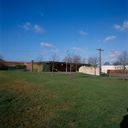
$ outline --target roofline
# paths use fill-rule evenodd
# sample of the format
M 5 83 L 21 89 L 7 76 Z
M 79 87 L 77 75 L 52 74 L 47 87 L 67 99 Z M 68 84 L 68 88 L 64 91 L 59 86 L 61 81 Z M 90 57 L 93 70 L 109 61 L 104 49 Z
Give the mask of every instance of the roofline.
M 54 63 L 52 62 L 57 63 L 64 64 L 68 63 L 66 64 L 76 64 L 85 65 L 89 65 L 91 64 L 83 63 L 76 63 L 68 62 L 60 61 L 62 62 L 58 61 L 33 61 L 34 64 L 43 63 Z M 27 62 L 23 61 L 7 61 L 3 60 L 5 61 L 1 61 L 6 64 L 7 63 L 12 63 L 19 64 L 32 63 L 32 61 Z

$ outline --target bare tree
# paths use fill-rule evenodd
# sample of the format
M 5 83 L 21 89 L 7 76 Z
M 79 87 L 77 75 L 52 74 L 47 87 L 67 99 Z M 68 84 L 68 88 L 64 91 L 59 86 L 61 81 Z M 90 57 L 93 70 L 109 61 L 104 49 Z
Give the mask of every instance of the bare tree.
M 63 61 L 66 62 L 66 73 L 68 70 L 68 62 L 70 65 L 70 71 L 71 73 L 71 68 L 72 58 L 72 54 L 68 51 L 67 50 L 67 54 L 64 58 Z
M 67 53 L 63 60 L 66 62 L 71 63 L 72 63 L 72 53 L 68 51 L 67 52 Z
M 127 67 L 125 67 L 128 63 L 128 52 L 125 51 L 121 53 L 118 57 L 118 61 L 122 66 L 125 71 L 125 69 Z
M 92 65 L 94 67 L 95 71 L 94 70 L 96 76 L 96 68 L 98 64 L 98 57 L 97 56 L 93 56 L 88 58 L 88 63 Z
M 117 64 L 122 66 L 122 73 L 124 77 L 122 78 L 125 79 L 126 69 L 126 65 L 128 65 L 128 52 L 126 51 L 122 52 L 118 57 L 116 63 L 115 61 L 116 66 Z
M 55 66 L 55 64 L 54 66 L 55 61 L 59 61 L 59 58 L 57 54 L 56 53 L 52 54 L 50 61 L 51 59 L 52 62 L 52 73 L 55 69 L 54 70 Z
M 77 66 L 80 62 L 81 64 L 81 56 L 79 55 L 73 55 L 72 58 L 72 62 L 75 63 L 76 67 L 76 72 L 77 70 Z
M 80 61 L 85 64 L 86 62 L 87 64 L 87 61 L 85 57 Z
M 116 66 L 116 65 L 120 65 L 122 64 L 118 61 L 116 61 L 112 64 Z
M 77 64 L 80 63 L 81 63 L 81 56 L 76 54 L 74 54 L 71 52 L 67 51 L 67 55 L 64 57 L 63 61 L 66 62 L 66 71 L 67 73 L 68 63 L 70 67 L 70 73 L 72 69 L 72 63 L 75 63 L 76 65 L 76 72 L 77 70 Z
M 79 55 L 73 55 L 72 58 L 72 62 L 75 63 L 81 63 L 81 56 Z

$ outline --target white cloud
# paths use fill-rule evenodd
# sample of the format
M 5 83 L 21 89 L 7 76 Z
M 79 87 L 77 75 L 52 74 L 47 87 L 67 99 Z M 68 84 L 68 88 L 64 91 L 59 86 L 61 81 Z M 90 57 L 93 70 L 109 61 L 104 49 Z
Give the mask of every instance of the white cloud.
M 111 35 L 113 36 L 109 36 L 104 39 L 105 43 L 106 42 L 112 41 L 116 39 L 116 36 Z
M 114 27 L 116 30 L 121 31 L 128 31 L 128 21 L 125 21 L 121 24 L 115 24 Z
M 43 49 L 42 48 L 41 55 L 44 55 L 42 56 L 46 58 L 43 58 L 46 60 L 53 59 L 53 57 L 58 57 L 54 59 L 60 60 L 58 59 L 60 58 L 58 58 L 60 54 L 59 52 L 60 52 L 55 46 L 50 43 L 45 42 L 41 42 L 40 45 Z M 54 56 L 55 55 L 57 56 Z
M 30 22 L 26 22 L 24 23 L 23 23 L 20 27 L 24 29 L 24 30 L 28 30 L 27 31 L 31 29 L 31 27 L 32 27 Z
M 115 24 L 114 27 L 117 31 L 118 30 L 122 31 L 123 29 L 121 25 Z
M 82 30 L 80 30 L 80 35 L 84 36 L 88 35 L 88 33 Z
M 26 22 L 21 25 L 20 26 L 21 28 L 27 31 L 30 31 L 38 33 L 44 32 L 44 31 L 43 27 L 38 24 L 34 24 L 33 26 L 33 24 L 29 22 Z
M 40 43 L 41 47 L 46 48 L 53 48 L 53 45 L 49 43 L 45 42 L 42 42 Z
M 34 26 L 34 30 L 36 33 L 40 33 L 43 32 L 43 29 L 40 25 L 36 24 Z
M 123 28 L 127 30 L 128 30 L 128 21 L 125 21 L 123 24 Z

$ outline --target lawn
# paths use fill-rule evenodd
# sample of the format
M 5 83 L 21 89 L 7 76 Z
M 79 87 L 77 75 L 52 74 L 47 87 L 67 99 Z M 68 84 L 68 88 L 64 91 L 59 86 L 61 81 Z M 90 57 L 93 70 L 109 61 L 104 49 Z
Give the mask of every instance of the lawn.
M 73 74 L 51 73 L 41 73 L 19 72 L 15 72 L 0 72 L 0 128 L 119 128 L 119 124 L 122 118 L 122 116 L 126 114 L 126 109 L 128 106 L 128 80 L 121 80 L 117 78 L 103 77 L 90 76 L 82 74 Z

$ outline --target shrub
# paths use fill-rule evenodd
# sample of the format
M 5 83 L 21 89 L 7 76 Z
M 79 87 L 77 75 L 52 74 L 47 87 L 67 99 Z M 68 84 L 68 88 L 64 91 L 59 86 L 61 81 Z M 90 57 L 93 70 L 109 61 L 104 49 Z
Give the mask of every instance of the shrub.
M 15 68 L 18 69 L 26 69 L 26 65 L 17 64 Z

